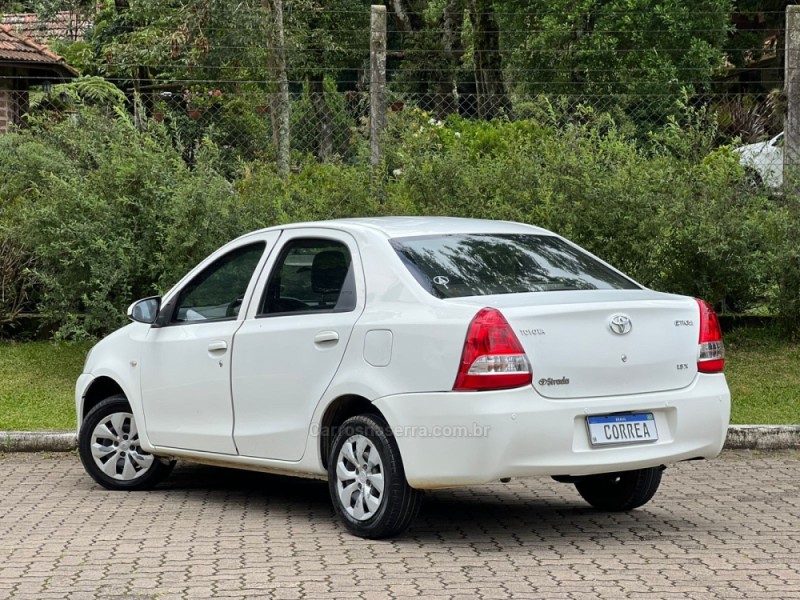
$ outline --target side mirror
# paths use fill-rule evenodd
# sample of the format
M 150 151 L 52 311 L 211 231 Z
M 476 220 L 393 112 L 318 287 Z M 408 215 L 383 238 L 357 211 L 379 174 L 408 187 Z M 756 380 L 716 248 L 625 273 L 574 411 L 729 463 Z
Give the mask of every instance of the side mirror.
M 155 296 L 136 301 L 128 307 L 127 312 L 128 318 L 133 321 L 146 324 L 153 324 L 157 318 L 161 304 L 161 296 Z
M 169 325 L 175 313 L 175 305 L 179 295 L 173 295 L 172 298 L 161 306 L 160 305 L 159 311 L 152 325 L 155 329 Z

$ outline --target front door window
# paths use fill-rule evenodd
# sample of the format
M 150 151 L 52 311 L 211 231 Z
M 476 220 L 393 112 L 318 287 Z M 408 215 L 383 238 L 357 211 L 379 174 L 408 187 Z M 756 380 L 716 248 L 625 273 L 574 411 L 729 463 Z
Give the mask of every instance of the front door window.
M 246 290 L 265 248 L 265 244 L 261 242 L 238 248 L 215 261 L 194 278 L 181 292 L 178 298 L 172 322 L 181 323 L 235 319 L 238 315 Z

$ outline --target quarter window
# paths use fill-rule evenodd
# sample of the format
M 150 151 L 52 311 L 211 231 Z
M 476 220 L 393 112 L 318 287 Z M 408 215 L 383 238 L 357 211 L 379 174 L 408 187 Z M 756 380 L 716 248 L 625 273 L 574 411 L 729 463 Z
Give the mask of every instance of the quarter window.
M 237 317 L 249 283 L 266 246 L 263 241 L 238 248 L 216 260 L 184 287 L 179 296 L 173 319 L 173 323 L 199 322 L 203 321 L 233 319 Z
M 354 277 L 351 256 L 347 246 L 340 242 L 322 239 L 296 239 L 286 244 L 272 272 L 263 297 L 259 315 L 262 316 L 317 312 L 347 312 L 355 309 L 356 299 Z

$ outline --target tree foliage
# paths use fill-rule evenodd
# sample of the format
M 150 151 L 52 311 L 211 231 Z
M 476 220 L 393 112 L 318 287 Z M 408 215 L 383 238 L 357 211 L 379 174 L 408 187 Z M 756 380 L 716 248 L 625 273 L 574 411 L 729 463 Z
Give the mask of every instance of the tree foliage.
M 668 0 L 655 3 L 648 0 L 550 0 L 513 0 L 503 3 L 506 11 L 503 15 L 501 29 L 509 32 L 502 40 L 508 56 L 507 72 L 518 92 L 527 94 L 550 93 L 618 98 L 623 105 L 640 118 L 661 118 L 672 111 L 673 100 L 685 89 L 691 93 L 708 90 L 714 74 L 725 62 L 724 48 L 729 28 L 730 0 L 707 0 L 700 5 L 682 0 Z

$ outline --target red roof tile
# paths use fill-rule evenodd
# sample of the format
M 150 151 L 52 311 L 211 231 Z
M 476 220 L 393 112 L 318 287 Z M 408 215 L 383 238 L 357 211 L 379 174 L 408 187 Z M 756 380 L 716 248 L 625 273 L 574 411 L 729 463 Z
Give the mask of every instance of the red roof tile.
M 46 46 L 39 44 L 28 38 L 24 38 L 7 25 L 0 25 L 0 63 L 12 63 L 20 65 L 43 66 L 52 66 L 56 72 L 68 76 L 74 76 L 78 74 L 73 68 L 67 65 L 63 58 L 50 51 Z
M 64 11 L 54 14 L 50 19 L 41 19 L 34 13 L 11 13 L 3 15 L 1 23 L 10 26 L 23 37 L 29 37 L 38 42 L 45 43 L 51 40 L 76 40 L 82 38 L 92 23 L 89 19 L 68 11 Z

